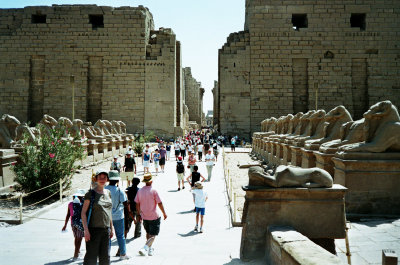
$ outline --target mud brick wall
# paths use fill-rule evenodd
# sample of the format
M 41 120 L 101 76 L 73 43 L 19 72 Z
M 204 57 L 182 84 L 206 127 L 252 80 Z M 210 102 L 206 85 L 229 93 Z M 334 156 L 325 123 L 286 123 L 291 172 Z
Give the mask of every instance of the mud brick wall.
M 354 119 L 359 119 L 369 106 L 381 100 L 390 99 L 395 105 L 400 106 L 400 2 L 392 0 L 371 0 L 350 1 L 328 0 L 289 1 L 267 0 L 246 0 L 246 18 L 244 30 L 249 32 L 249 42 L 248 46 L 249 66 L 242 71 L 249 72 L 250 101 L 249 107 L 248 125 L 244 126 L 242 118 L 232 118 L 231 122 L 238 125 L 222 124 L 223 101 L 232 105 L 237 102 L 237 94 L 229 92 L 232 82 L 239 77 L 234 71 L 227 73 L 228 69 L 232 67 L 232 62 L 226 59 L 229 55 L 225 49 L 238 41 L 230 38 L 220 51 L 219 76 L 220 100 L 220 132 L 229 132 L 231 127 L 250 128 L 250 133 L 260 130 L 260 122 L 268 117 L 285 115 L 311 109 L 322 108 L 328 111 L 335 106 L 342 104 L 352 113 Z M 245 59 L 236 53 L 234 60 Z M 241 88 L 245 91 L 245 82 Z
M 9 113 L 21 120 L 36 123 L 45 112 L 57 118 L 63 115 L 72 119 L 72 85 L 75 89 L 75 118 L 94 122 L 98 119 L 121 120 L 126 123 L 128 132 L 135 133 L 143 133 L 145 128 L 157 129 L 151 119 L 145 117 L 145 106 L 154 103 L 154 91 L 160 89 L 159 83 L 163 83 L 163 89 L 174 91 L 166 93 L 163 99 L 175 108 L 176 67 L 175 48 L 176 37 L 171 31 L 161 32 L 162 36 L 151 40 L 151 34 L 155 34 L 152 14 L 145 7 L 124 7 L 116 8 L 92 5 L 55 5 L 45 6 L 26 7 L 22 9 L 0 9 L 0 113 Z M 176 111 L 172 111 L 171 116 L 165 119 L 168 132 L 173 134 L 176 119 L 175 115 Z M 160 95 L 164 90 L 158 90 Z

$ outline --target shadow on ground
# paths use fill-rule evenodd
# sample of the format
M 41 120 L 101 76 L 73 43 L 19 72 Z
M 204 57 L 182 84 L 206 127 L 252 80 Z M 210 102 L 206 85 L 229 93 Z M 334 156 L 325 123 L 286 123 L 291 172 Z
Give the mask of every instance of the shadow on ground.
M 183 234 L 178 233 L 178 235 L 180 235 L 182 237 L 186 237 L 193 236 L 199 234 L 199 233 L 192 230 L 191 231 L 187 232 L 189 233 Z

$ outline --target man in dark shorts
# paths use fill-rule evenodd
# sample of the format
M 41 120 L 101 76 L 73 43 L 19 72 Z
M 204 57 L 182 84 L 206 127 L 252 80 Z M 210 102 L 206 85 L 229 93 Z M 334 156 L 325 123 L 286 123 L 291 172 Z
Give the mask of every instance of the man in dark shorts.
M 166 152 L 165 147 L 166 146 L 162 145 L 160 150 L 160 154 L 161 158 L 159 164 L 161 168 L 161 172 L 164 173 L 164 170 L 166 158 L 167 150 Z
M 139 190 L 138 186 L 140 182 L 140 178 L 134 177 L 132 181 L 132 186 L 128 187 L 126 190 L 127 195 L 130 209 L 131 210 L 131 214 L 127 213 L 125 213 L 125 238 L 127 238 L 127 235 L 130 229 L 132 222 L 133 221 L 135 225 L 134 238 L 139 238 L 141 235 L 141 225 L 140 216 L 138 212 L 136 210 L 136 204 L 134 200 L 135 200 L 136 195 Z
M 157 210 L 156 206 L 158 205 L 163 214 L 164 220 L 167 218 L 162 202 L 156 190 L 152 188 L 152 175 L 149 173 L 144 175 L 142 182 L 143 182 L 147 185 L 143 187 L 138 191 L 135 199 L 137 212 L 140 213 L 141 219 L 143 219 L 143 225 L 146 231 L 146 237 L 147 241 L 143 248 L 139 250 L 139 254 L 145 256 L 153 256 L 154 250 L 152 246 L 156 236 L 159 235 L 161 218 Z

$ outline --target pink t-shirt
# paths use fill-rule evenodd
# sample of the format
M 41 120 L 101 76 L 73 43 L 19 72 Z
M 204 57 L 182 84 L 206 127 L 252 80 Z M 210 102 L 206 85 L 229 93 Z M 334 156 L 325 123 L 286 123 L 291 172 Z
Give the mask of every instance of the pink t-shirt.
M 135 198 L 135 202 L 140 204 L 140 213 L 143 220 L 154 220 L 159 218 L 160 216 L 157 210 L 157 204 L 162 202 L 156 190 L 153 189 L 152 186 L 143 186 L 138 192 Z
M 73 202 L 70 202 L 68 205 L 69 212 L 70 214 L 71 224 L 72 226 L 72 222 L 73 210 Z

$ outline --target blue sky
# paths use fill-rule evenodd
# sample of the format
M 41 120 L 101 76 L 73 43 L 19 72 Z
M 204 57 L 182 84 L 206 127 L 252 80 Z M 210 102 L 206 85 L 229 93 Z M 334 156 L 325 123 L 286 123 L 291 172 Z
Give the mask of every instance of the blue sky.
M 172 28 L 176 35 L 178 40 L 182 42 L 182 63 L 183 67 L 191 67 L 193 76 L 201 82 L 206 91 L 205 94 L 203 108 L 204 112 L 212 109 L 213 103 L 211 90 L 218 73 L 218 49 L 222 47 L 230 33 L 243 30 L 245 13 L 245 0 L 136 0 L 96 0 L 98 1 L 84 0 L 79 1 L 73 0 L 52 1 L 46 0 L 0 0 L 0 8 L 21 8 L 25 6 L 47 5 L 58 4 L 94 4 L 118 7 L 119 6 L 135 6 L 142 5 L 148 7 L 153 15 L 156 30 L 160 27 L 168 28 Z

